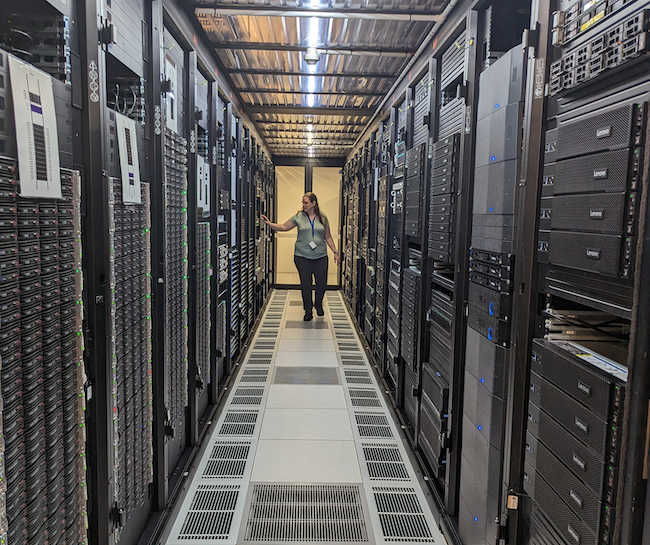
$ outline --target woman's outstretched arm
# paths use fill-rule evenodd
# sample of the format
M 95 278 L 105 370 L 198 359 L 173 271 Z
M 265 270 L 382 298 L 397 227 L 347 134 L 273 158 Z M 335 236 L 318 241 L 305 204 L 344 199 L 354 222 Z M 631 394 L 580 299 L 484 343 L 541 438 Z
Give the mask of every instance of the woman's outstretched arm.
M 287 220 L 284 224 L 276 224 L 271 222 L 265 215 L 261 215 L 261 219 L 272 229 L 275 231 L 289 231 L 296 227 L 296 226 L 291 220 Z
M 326 227 L 325 240 L 327 244 L 334 253 L 334 259 L 337 266 L 340 262 L 340 255 L 336 248 L 336 246 L 330 231 L 329 225 Z

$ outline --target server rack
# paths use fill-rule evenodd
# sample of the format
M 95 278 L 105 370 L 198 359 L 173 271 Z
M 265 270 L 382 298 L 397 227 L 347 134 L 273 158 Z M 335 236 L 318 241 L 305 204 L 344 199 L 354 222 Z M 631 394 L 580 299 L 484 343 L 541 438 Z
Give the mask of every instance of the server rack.
M 0 49 L 0 70 L 5 84 L 0 92 L 4 106 L 0 134 L 0 176 L 2 188 L 1 253 L 2 283 L 2 321 L 0 325 L 2 368 L 1 384 L 3 400 L 2 421 L 2 499 L 0 531 L 3 540 L 15 543 L 36 543 L 48 536 L 61 542 L 87 542 L 85 395 L 86 373 L 81 308 L 81 180 L 79 171 L 74 169 L 70 79 L 66 71 L 69 66 L 69 56 L 52 63 L 44 58 L 47 42 L 61 52 L 69 43 L 67 15 L 47 6 L 42 14 L 28 17 L 29 4 L 15 17 L 16 28 L 28 22 L 33 39 L 23 57 L 33 59 L 35 64 L 23 62 Z M 13 88 L 19 89 L 21 78 L 37 79 L 43 88 L 29 87 L 31 110 L 39 112 L 40 118 L 32 121 L 33 140 L 21 144 L 32 149 L 33 163 L 21 163 L 14 126 L 13 107 L 21 98 L 13 96 Z M 35 178 L 37 189 L 45 185 L 49 191 L 36 197 L 28 187 Z M 56 118 L 53 134 L 44 117 Z M 48 98 L 46 89 L 51 82 L 53 95 Z M 53 28 L 45 25 L 48 20 L 56 23 Z M 48 110 L 53 99 L 54 111 Z
M 219 267 L 220 241 L 231 237 L 230 225 L 219 221 L 220 160 L 219 129 L 218 87 L 192 47 L 187 18 L 171 16 L 161 2 L 51 2 L 36 0 L 0 7 L 0 72 L 2 76 L 0 124 L 2 280 L 5 292 L 0 333 L 7 340 L 2 347 L 3 432 L 0 537 L 13 543 L 133 543 L 141 534 L 153 510 L 164 510 L 174 487 L 177 462 L 199 435 L 199 421 L 210 403 L 216 403 L 220 387 L 229 372 L 226 307 L 231 299 Z M 58 199 L 26 197 L 27 175 L 20 181 L 21 164 L 14 127 L 8 48 L 48 75 L 42 82 L 52 85 L 57 133 L 62 195 Z M 267 287 L 253 309 L 250 272 L 247 281 L 249 328 L 268 293 L 268 259 L 263 272 Z M 273 186 L 272 166 L 262 150 L 267 189 Z M 256 261 L 255 246 L 249 242 L 248 264 Z
M 588 4 L 561 2 L 556 13 L 539 15 L 551 18 L 549 84 L 545 143 L 539 155 L 540 171 L 537 260 L 543 266 L 539 289 L 548 296 L 534 308 L 539 318 L 545 318 L 545 340 L 536 338 L 527 353 L 531 356 L 529 409 L 526 443 L 534 445 L 525 460 L 523 476 L 533 504 L 529 522 L 531 542 L 579 540 L 587 543 L 640 542 L 642 521 L 626 509 L 643 498 L 645 491 L 635 487 L 633 475 L 639 475 L 642 449 L 632 437 L 648 409 L 634 402 L 645 372 L 634 358 L 647 347 L 647 335 L 627 335 L 627 328 L 634 330 L 647 319 L 645 313 L 636 314 L 634 301 L 647 303 L 646 288 L 630 279 L 644 272 L 647 261 L 647 219 L 636 205 L 644 200 L 645 187 L 638 181 L 647 179 L 647 119 L 648 81 L 642 45 L 648 25 L 646 6 L 641 2 L 607 4 L 594 12 Z M 576 379 L 577 387 L 557 376 L 558 364 Z M 578 452 L 567 460 L 562 438 Z M 556 410 L 565 403 L 570 421 Z M 591 456 L 587 472 L 579 466 L 587 456 Z M 623 409 L 635 417 L 625 422 L 621 417 Z M 585 144 L 578 148 L 574 139 L 580 133 Z M 589 434 L 580 431 L 586 420 L 590 421 Z M 589 163 L 588 177 L 578 169 Z M 605 320 L 604 333 L 593 329 Z M 599 393 L 593 400 L 582 389 Z M 559 434 L 549 438 L 549 425 Z M 561 478 L 571 485 L 568 494 Z M 568 256 L 560 256 L 563 247 L 568 249 Z M 550 505 L 549 499 L 557 500 L 556 508 Z

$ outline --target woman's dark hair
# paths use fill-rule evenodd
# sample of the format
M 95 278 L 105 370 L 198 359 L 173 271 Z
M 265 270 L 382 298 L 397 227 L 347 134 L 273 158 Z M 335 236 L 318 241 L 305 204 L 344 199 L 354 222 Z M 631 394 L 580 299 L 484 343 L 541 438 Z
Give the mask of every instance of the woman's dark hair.
M 326 222 L 328 221 L 326 215 L 320 211 L 317 196 L 312 192 L 308 192 L 303 195 L 303 198 L 306 197 L 311 201 L 309 202 L 315 203 L 314 212 L 315 210 L 316 215 L 323 226 L 327 226 Z M 307 215 L 302 209 L 301 212 Z

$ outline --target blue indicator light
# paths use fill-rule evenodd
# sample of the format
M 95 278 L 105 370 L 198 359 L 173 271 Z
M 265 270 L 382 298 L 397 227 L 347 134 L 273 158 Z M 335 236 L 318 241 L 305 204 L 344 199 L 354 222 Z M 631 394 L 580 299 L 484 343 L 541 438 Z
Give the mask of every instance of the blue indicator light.
M 493 155 L 491 158 L 491 161 L 495 161 L 496 159 L 495 155 L 494 157 Z
M 475 522 L 478 522 L 479 519 L 476 517 L 474 519 Z
M 493 328 L 491 327 L 489 327 L 487 332 L 487 336 L 490 341 L 494 340 L 493 339 Z
M 495 104 L 495 108 L 499 108 L 501 106 L 499 104 Z
M 493 207 L 490 207 L 489 210 L 491 212 L 495 211 L 494 210 Z
M 495 310 L 495 306 L 493 302 L 490 302 L 489 307 L 489 314 L 492 316 L 494 316 Z
M 482 430 L 482 426 L 479 425 L 477 428 L 479 429 L 477 430 Z
M 485 379 L 483 378 L 481 379 L 480 380 L 481 383 L 485 383 Z

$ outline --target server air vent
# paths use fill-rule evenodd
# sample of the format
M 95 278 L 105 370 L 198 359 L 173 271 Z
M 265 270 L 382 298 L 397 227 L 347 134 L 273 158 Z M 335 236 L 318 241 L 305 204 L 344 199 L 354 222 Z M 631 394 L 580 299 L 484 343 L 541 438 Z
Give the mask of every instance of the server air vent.
M 250 509 L 245 531 L 244 541 L 269 543 L 288 542 L 333 542 L 356 543 L 369 541 L 361 499 L 359 486 L 326 485 L 255 485 L 253 490 Z
M 275 341 L 261 340 L 259 340 L 255 342 L 253 349 L 256 350 L 273 350 L 275 347 Z

